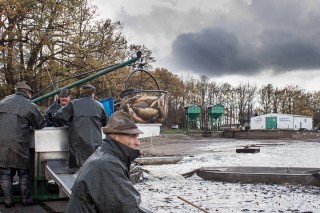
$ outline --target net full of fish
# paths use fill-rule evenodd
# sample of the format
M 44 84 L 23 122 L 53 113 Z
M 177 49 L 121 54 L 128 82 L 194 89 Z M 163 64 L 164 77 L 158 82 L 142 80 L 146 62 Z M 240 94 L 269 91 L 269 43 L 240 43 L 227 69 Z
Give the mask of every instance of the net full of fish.
M 168 112 L 167 103 L 167 94 L 160 92 L 141 92 L 143 93 L 132 94 L 128 95 L 121 99 L 120 109 L 128 113 L 133 118 L 135 122 L 140 123 L 162 123 L 166 117 Z

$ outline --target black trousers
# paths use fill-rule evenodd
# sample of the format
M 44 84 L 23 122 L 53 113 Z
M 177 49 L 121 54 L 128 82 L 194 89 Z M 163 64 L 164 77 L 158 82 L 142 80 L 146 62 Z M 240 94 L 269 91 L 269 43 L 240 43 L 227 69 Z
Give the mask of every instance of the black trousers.
M 30 177 L 30 170 L 28 169 L 9 168 L 6 168 L 0 167 L 0 180 L 7 180 L 11 179 L 12 182 L 12 178 L 16 175 L 14 174 L 18 173 L 19 179 L 31 178 Z
M 22 201 L 23 205 L 34 205 L 30 203 L 33 203 L 31 196 L 30 174 L 30 169 L 7 168 L 0 167 L 0 180 L 1 188 L 3 189 L 5 197 L 5 201 L 6 205 L 8 205 L 13 203 L 13 193 L 12 180 L 16 173 L 18 173 L 19 178 L 20 192 L 22 197 Z

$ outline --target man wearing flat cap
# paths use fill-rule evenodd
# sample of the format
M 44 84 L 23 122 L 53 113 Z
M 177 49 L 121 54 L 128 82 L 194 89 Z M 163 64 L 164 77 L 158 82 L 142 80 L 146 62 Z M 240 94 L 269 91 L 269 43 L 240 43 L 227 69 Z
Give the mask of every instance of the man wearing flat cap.
M 38 107 L 30 100 L 33 93 L 33 91 L 26 82 L 19 82 L 16 87 L 16 93 L 5 97 L 5 98 L 0 101 L 0 177 L 0 184 L 3 191 L 5 207 L 10 208 L 14 205 L 13 198 L 12 179 L 16 172 L 18 173 L 20 185 L 20 192 L 22 199 L 22 204 L 25 206 L 36 204 L 32 200 L 30 182 L 30 157 L 29 150 L 31 129 L 40 129 L 45 126 L 44 119 Z
M 138 135 L 143 133 L 137 126 L 130 116 L 126 113 L 121 111 L 116 111 L 110 118 L 107 125 L 103 130 L 106 136 L 101 145 L 91 156 L 85 163 L 81 169 L 77 178 L 72 188 L 72 193 L 65 213 L 81 212 L 90 213 L 102 212 L 115 213 L 134 213 L 151 212 L 140 205 L 141 201 L 140 193 L 135 189 L 130 179 L 130 166 L 132 161 L 140 155 Z
M 70 91 L 67 89 L 62 89 L 59 94 L 58 99 L 51 105 L 49 107 L 46 111 L 44 115 L 46 126 L 47 127 L 54 127 L 69 126 L 69 123 L 63 120 L 59 120 L 55 119 L 54 114 L 61 108 L 69 104 L 70 100 Z
M 94 95 L 96 88 L 89 84 L 87 84 L 80 87 L 80 97 L 69 102 L 69 104 L 63 107 L 56 112 L 54 116 L 56 120 L 63 120 L 70 123 L 69 126 L 68 136 L 69 150 L 69 168 L 80 168 L 91 154 L 100 146 L 102 137 L 102 126 L 106 126 L 107 116 L 105 110 L 102 104 L 98 101 L 94 99 Z

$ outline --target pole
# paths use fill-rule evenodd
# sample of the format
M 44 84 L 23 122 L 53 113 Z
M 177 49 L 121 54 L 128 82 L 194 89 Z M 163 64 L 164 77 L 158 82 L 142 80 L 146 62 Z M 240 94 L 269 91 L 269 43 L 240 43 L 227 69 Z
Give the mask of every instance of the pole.
M 178 198 L 184 201 L 193 206 L 206 213 L 210 213 L 208 211 L 198 206 L 187 200 L 186 199 L 179 196 L 177 196 Z
M 135 62 L 139 60 L 140 59 L 142 54 L 141 51 L 138 51 L 137 53 L 137 57 L 136 57 L 129 59 L 129 60 L 106 69 L 85 78 L 73 83 L 54 91 L 47 94 L 39 97 L 32 100 L 33 103 L 36 103 L 47 98 L 55 95 L 59 93 L 60 93 L 61 90 L 65 89 L 69 89 L 84 83 L 107 73 L 123 67 Z

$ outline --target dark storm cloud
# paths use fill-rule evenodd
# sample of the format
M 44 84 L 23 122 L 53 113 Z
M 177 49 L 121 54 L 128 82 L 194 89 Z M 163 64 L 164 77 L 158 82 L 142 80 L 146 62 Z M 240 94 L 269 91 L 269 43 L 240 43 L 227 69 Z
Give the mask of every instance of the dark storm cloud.
M 262 68 L 271 68 L 277 71 L 286 70 L 290 71 L 292 70 L 307 69 L 305 70 L 320 69 L 320 47 L 318 43 L 319 41 L 318 39 L 314 40 L 310 38 L 306 38 L 297 36 L 297 35 L 286 32 L 282 32 L 281 30 L 270 32 L 265 32 L 260 40 L 262 44 L 261 48 L 256 51 Z
M 194 70 L 210 76 L 215 75 L 219 76 L 226 74 L 250 74 L 257 73 L 266 69 L 271 69 L 277 72 L 283 72 L 302 69 L 310 70 L 320 68 L 320 48 L 317 42 L 311 39 L 302 38 L 280 30 L 272 32 L 264 32 L 259 38 L 259 43 L 258 47 L 248 41 L 242 41 L 233 33 L 220 28 L 209 28 L 196 33 L 187 33 L 179 35 L 173 43 L 172 48 L 171 62 L 178 64 L 182 69 Z
M 163 0 L 153 2 L 151 6 L 147 12 L 134 15 L 123 10 L 119 17 L 124 21 L 126 30 L 138 36 L 141 42 L 151 49 L 160 64 L 173 70 L 186 71 L 206 75 L 210 77 L 228 74 L 253 75 L 258 74 L 266 70 L 272 70 L 275 74 L 299 70 L 320 70 L 320 30 L 319 26 L 320 14 L 320 0 L 252 0 L 250 4 L 240 0 L 230 1 L 226 5 L 225 10 L 214 8 L 214 1 L 193 0 L 187 1 Z M 186 4 L 190 5 L 182 9 Z
M 270 69 L 276 73 L 300 70 L 307 70 L 320 69 L 320 30 L 318 29 L 320 17 L 320 12 L 319 1 L 291 1 L 285 0 L 281 1 L 275 0 L 261 1 L 257 0 L 250 5 L 241 4 L 236 7 L 243 12 L 245 18 L 241 21 L 241 13 L 236 14 L 239 18 L 237 19 L 231 17 L 232 13 L 225 17 L 223 28 L 220 22 L 213 22 L 211 25 L 204 29 L 187 33 L 183 33 L 177 36 L 172 45 L 171 63 L 176 65 L 176 68 L 188 70 L 194 70 L 198 73 L 210 76 L 220 76 L 226 74 L 257 74 L 263 70 Z M 237 26 L 233 23 L 236 19 Z M 243 30 L 244 26 L 248 29 Z
M 237 37 L 232 33 L 220 28 L 211 28 L 202 30 L 198 33 L 188 33 L 179 35 L 173 43 L 172 48 L 173 49 L 172 53 L 173 61 L 177 62 L 185 68 L 202 72 L 204 74 L 214 73 L 216 75 L 220 75 L 229 73 L 252 73 L 258 65 L 253 57 L 239 41 Z

